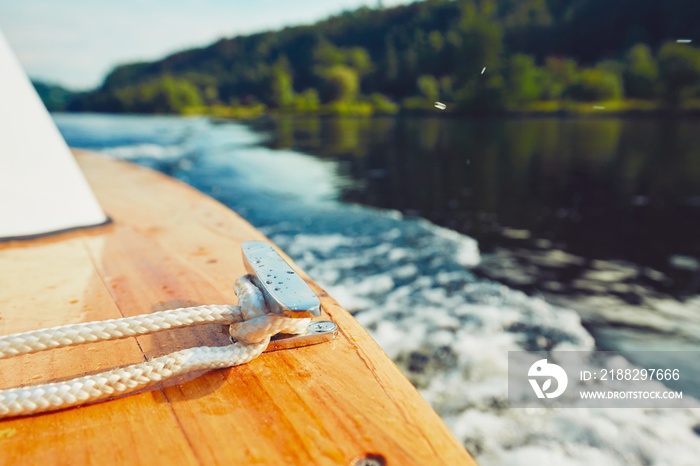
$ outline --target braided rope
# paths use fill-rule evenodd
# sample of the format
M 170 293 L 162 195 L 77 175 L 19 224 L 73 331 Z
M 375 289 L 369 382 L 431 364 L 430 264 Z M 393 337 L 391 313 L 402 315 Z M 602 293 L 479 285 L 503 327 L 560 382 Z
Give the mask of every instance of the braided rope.
M 166 330 L 202 324 L 228 324 L 241 320 L 241 314 L 234 306 L 226 305 L 208 305 L 164 311 L 133 317 L 61 326 L 0 337 L 0 359 L 67 346 L 72 346 L 92 342 L 120 339 L 153 333 Z
M 266 341 L 258 344 L 245 346 L 237 344 L 223 347 L 201 347 L 186 349 L 146 362 L 93 375 L 85 376 L 66 381 L 0 391 L 0 418 L 14 416 L 32 414 L 74 406 L 137 390 L 176 376 L 199 370 L 221 368 L 245 363 L 257 356 L 265 349 Z
M 117 339 L 156 332 L 168 329 L 206 323 L 230 324 L 230 333 L 237 340 L 234 344 L 223 347 L 199 347 L 186 349 L 134 365 L 60 382 L 0 390 L 0 418 L 39 413 L 84 404 L 135 391 L 177 376 L 196 371 L 229 367 L 246 363 L 258 356 L 265 350 L 272 336 L 281 332 L 292 334 L 302 333 L 309 325 L 310 319 L 291 318 L 267 313 L 263 296 L 247 275 L 237 281 L 234 288 L 239 298 L 239 306 L 202 306 L 165 311 L 136 317 L 83 324 L 71 325 L 7 336 L 0 338 L 0 358 L 89 342 Z

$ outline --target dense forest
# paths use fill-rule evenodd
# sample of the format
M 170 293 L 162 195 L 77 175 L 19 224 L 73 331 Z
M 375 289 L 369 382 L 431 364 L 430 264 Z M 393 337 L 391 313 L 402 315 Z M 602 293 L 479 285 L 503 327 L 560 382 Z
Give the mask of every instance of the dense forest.
M 266 111 L 358 114 L 433 111 L 436 100 L 444 103 L 448 112 L 556 111 L 686 109 L 700 109 L 700 51 L 691 42 L 700 23 L 700 1 L 690 0 L 427 0 L 403 6 L 381 9 L 363 8 L 335 16 L 316 24 L 223 39 L 207 47 L 183 51 L 154 62 L 126 64 L 116 67 L 96 90 L 68 97 L 64 108 L 75 111 L 205 114 L 234 117 L 256 116 Z
M 46 107 L 50 111 L 60 111 L 65 110 L 69 104 L 75 97 L 76 93 L 61 86 L 40 81 L 32 80 L 32 84 Z

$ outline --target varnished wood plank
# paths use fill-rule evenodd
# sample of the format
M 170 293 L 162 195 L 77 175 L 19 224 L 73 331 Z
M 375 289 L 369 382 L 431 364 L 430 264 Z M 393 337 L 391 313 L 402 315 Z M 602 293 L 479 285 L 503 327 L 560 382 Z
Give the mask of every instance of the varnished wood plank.
M 470 464 L 472 460 L 429 406 L 355 320 L 314 284 L 325 309 L 340 326 L 340 335 L 335 341 L 320 345 L 264 354 L 246 365 L 189 379 L 130 398 L 130 402 L 153 408 L 167 407 L 178 422 L 171 424 L 160 419 L 146 419 L 144 429 L 163 429 L 168 436 L 183 435 L 181 442 L 194 456 L 182 455 L 183 464 L 195 458 L 203 464 L 347 464 L 366 453 L 382 454 L 390 464 Z M 115 223 L 98 232 L 85 232 L 70 239 L 81 241 L 89 253 L 100 283 L 89 286 L 103 291 L 121 314 L 132 315 L 185 305 L 234 302 L 231 285 L 244 271 L 240 255 L 240 242 L 264 237 L 230 210 L 194 190 L 164 176 L 139 167 L 84 154 L 78 158 L 104 209 Z M 137 348 L 150 357 L 192 345 L 222 345 L 228 342 L 221 328 L 205 327 L 138 338 Z M 71 412 L 75 415 L 91 408 L 98 414 L 126 403 L 124 399 L 57 413 L 10 421 L 25 426 Z M 95 361 L 80 361 L 84 371 Z M 147 441 L 137 436 L 134 441 L 140 445 Z M 76 455 L 78 464 L 86 460 Z
M 196 459 L 164 394 L 159 389 L 106 403 L 48 414 L 0 421 L 0 464 L 155 464 L 163 460 L 185 464 L 197 464 Z M 122 317 L 93 264 L 80 235 L 70 234 L 64 240 L 50 239 L 0 245 L 0 335 L 65 324 Z M 0 388 L 54 381 L 142 361 L 143 354 L 135 340 L 130 339 L 54 350 L 0 361 Z

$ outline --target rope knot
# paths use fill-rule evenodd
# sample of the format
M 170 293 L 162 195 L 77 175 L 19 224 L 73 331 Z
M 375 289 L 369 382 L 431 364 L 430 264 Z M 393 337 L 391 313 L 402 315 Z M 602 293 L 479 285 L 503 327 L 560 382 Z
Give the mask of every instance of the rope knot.
M 295 318 L 271 313 L 267 306 L 262 292 L 254 283 L 251 275 L 246 275 L 239 278 L 234 285 L 234 290 L 238 297 L 239 303 L 241 322 L 235 322 L 230 325 L 229 332 L 232 338 L 242 345 L 267 344 L 271 337 L 279 333 L 297 334 L 304 333 L 310 322 L 310 318 Z

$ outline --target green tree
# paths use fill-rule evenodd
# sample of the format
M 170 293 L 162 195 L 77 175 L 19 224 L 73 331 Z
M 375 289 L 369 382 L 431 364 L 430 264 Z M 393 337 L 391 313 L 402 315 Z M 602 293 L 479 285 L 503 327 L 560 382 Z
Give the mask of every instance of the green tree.
M 516 106 L 534 101 L 540 98 L 542 94 L 542 82 L 539 71 L 532 57 L 522 54 L 516 54 L 509 59 L 506 70 L 506 98 L 509 103 Z
M 390 37 L 385 40 L 385 49 L 383 67 L 383 75 L 386 83 L 390 84 L 395 82 L 398 77 L 399 71 L 399 64 L 397 50 L 391 38 Z
M 689 45 L 674 43 L 667 43 L 660 49 L 658 58 L 660 75 L 664 88 L 664 92 L 666 99 L 672 103 L 678 103 L 686 97 L 700 81 L 700 51 Z
M 183 113 L 189 108 L 198 107 L 203 104 L 201 96 L 196 86 L 186 80 L 169 76 L 165 76 L 159 79 L 154 79 L 139 85 L 123 87 L 113 92 L 114 98 L 119 102 L 119 111 L 137 113 Z
M 451 76 L 442 76 L 439 81 L 439 86 L 441 93 L 441 98 L 447 100 L 454 100 L 453 84 L 453 80 Z
M 163 79 L 162 83 L 163 91 L 166 97 L 167 103 L 169 110 L 178 113 L 182 113 L 189 107 L 196 107 L 202 105 L 202 99 L 197 87 L 188 81 L 183 79 L 178 79 L 168 76 Z
M 331 43 L 327 41 L 323 41 L 313 50 L 313 58 L 315 63 L 327 67 L 343 64 L 345 57 L 342 51 Z
M 589 102 L 618 99 L 622 97 L 622 84 L 619 76 L 615 72 L 600 68 L 584 69 L 574 84 L 567 91 L 567 95 L 573 99 L 578 101 Z
M 459 25 L 461 37 L 459 49 L 461 58 L 461 66 L 457 68 L 456 76 L 461 85 L 456 94 L 459 107 L 470 111 L 481 112 L 488 112 L 497 111 L 503 108 L 505 84 L 502 75 L 503 30 L 499 24 L 496 15 L 497 11 L 495 0 L 483 0 L 478 4 L 473 0 L 465 0 L 460 4 L 461 14 Z
M 542 82 L 542 98 L 546 100 L 556 100 L 560 98 L 566 89 L 573 85 L 578 75 L 577 65 L 574 60 L 556 57 L 547 57 L 541 76 Z
M 278 63 L 273 68 L 271 82 L 271 103 L 273 107 L 280 108 L 286 108 L 290 106 L 294 103 L 294 95 L 292 78 L 290 74 L 282 63 Z
M 502 76 L 494 73 L 479 80 L 473 81 L 463 87 L 456 93 L 458 108 L 469 112 L 482 113 L 489 113 L 498 112 L 504 109 L 506 97 L 506 89 L 505 82 Z
M 444 45 L 444 40 L 442 34 L 436 30 L 429 33 L 428 39 L 433 53 L 440 53 Z
M 505 25 L 517 27 L 548 26 L 552 23 L 552 17 L 547 4 L 551 2 L 547 0 L 501 0 L 500 4 L 510 4 L 504 19 Z
M 623 74 L 625 93 L 627 97 L 646 99 L 651 99 L 657 96 L 659 84 L 659 73 L 657 64 L 649 47 L 643 44 L 638 44 L 631 48 L 627 55 Z
M 218 101 L 218 88 L 214 85 L 207 85 L 204 90 L 204 96 L 206 100 L 206 102 L 210 104 L 214 103 Z
M 417 52 L 411 48 L 405 50 L 401 56 L 401 74 L 398 79 L 408 85 L 404 86 L 409 88 L 413 87 L 418 69 L 419 61 Z
M 322 95 L 324 102 L 346 101 L 350 102 L 355 100 L 359 87 L 359 79 L 356 71 L 344 65 L 336 65 L 321 71 L 320 76 L 323 82 L 322 89 Z
M 313 113 L 318 111 L 320 107 L 320 101 L 318 93 L 315 89 L 308 89 L 296 95 L 294 99 L 294 106 L 296 111 L 307 113 Z
M 32 84 L 46 107 L 51 111 L 65 111 L 69 101 L 76 93 L 66 89 L 60 86 L 36 81 L 32 81 Z
M 473 79 L 484 67 L 491 73 L 500 73 L 503 48 L 503 31 L 496 18 L 496 3 L 492 0 L 483 0 L 478 7 L 474 0 L 466 0 L 461 5 L 462 14 L 459 25 L 461 32 L 461 53 L 463 61 L 459 71 L 460 77 L 465 80 Z
M 331 67 L 337 65 L 345 65 L 350 67 L 357 71 L 360 76 L 364 76 L 372 70 L 372 62 L 367 50 L 361 47 L 343 48 L 338 48 L 329 42 L 325 41 L 318 45 L 314 51 L 314 61 L 319 65 L 323 67 Z
M 369 102 L 372 106 L 373 110 L 375 114 L 395 114 L 398 112 L 399 108 L 397 104 L 393 102 L 385 96 L 379 93 L 374 93 L 369 96 Z
M 360 76 L 364 76 L 370 72 L 373 67 L 368 51 L 361 47 L 356 47 L 346 50 L 344 63 L 353 68 Z
M 438 100 L 439 92 L 439 85 L 437 80 L 433 76 L 429 75 L 423 75 L 418 78 L 417 82 L 417 86 L 422 95 L 431 103 Z

